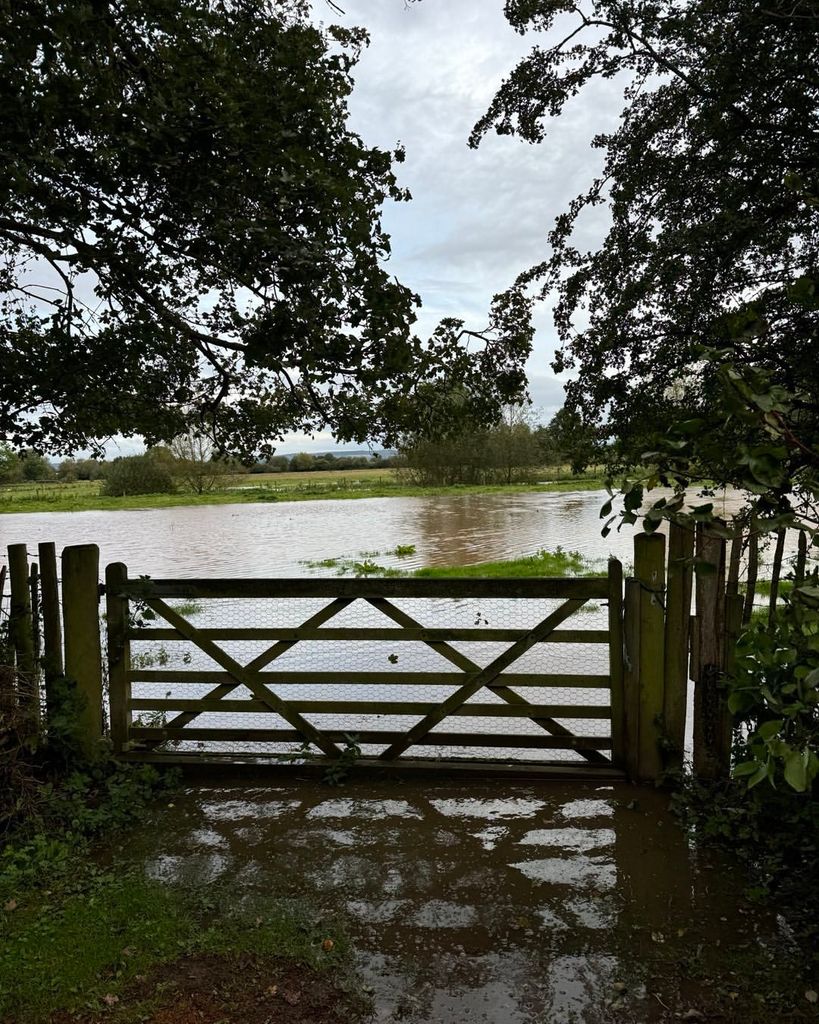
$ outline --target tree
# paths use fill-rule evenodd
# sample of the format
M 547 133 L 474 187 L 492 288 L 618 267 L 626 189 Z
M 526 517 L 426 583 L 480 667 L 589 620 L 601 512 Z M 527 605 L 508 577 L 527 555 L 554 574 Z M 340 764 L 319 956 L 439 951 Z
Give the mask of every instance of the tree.
M 507 78 L 471 137 L 474 146 L 488 129 L 541 143 L 552 118 L 595 79 L 625 78 L 625 106 L 618 125 L 593 141 L 606 154 L 603 172 L 558 218 L 550 235 L 550 254 L 521 277 L 517 286 L 535 286 L 542 298 L 556 290 L 555 322 L 563 344 L 553 367 L 578 373 L 567 387 L 570 402 L 588 419 L 606 424 L 622 464 L 635 463 L 671 421 L 690 418 L 720 398 L 719 359 L 703 358 L 702 349 L 727 349 L 736 366 L 752 365 L 793 394 L 812 396 L 800 415 L 816 419 L 819 388 L 819 304 L 815 300 L 819 261 L 819 207 L 816 184 L 819 147 L 819 8 L 813 0 L 696 0 L 682 5 L 666 0 L 594 0 L 577 4 L 560 0 L 508 0 L 506 13 L 514 27 L 553 33 L 545 47 L 534 49 Z M 611 225 L 599 248 L 579 250 L 575 228 L 586 212 L 604 203 L 610 205 Z
M 390 245 L 381 223 L 382 203 L 409 199 L 392 170 L 404 154 L 369 147 L 345 124 L 353 69 L 367 35 L 361 30 L 311 25 L 309 0 L 33 0 L 0 6 L 0 141 L 4 158 L 0 173 L 0 335 L 0 435 L 15 445 L 69 453 L 116 432 L 141 435 L 151 444 L 195 430 L 214 434 L 219 448 L 249 457 L 289 430 L 328 428 L 341 440 L 393 436 L 423 416 L 440 419 L 439 397 L 458 389 L 484 417 L 521 392 L 532 335 L 520 314 L 528 302 L 520 295 L 497 298 L 487 331 L 468 332 L 461 321 L 447 319 L 426 342 L 411 333 L 419 299 L 385 271 Z
M 27 481 L 34 482 L 42 481 L 52 479 L 56 476 L 54 468 L 51 465 L 42 455 L 33 450 L 26 450 L 21 455 L 21 466 L 22 478 Z
M 101 493 L 108 496 L 118 496 L 162 493 L 173 493 L 176 489 L 171 464 L 166 458 L 157 458 L 153 452 L 140 455 L 116 458 L 108 468 Z
M 541 462 L 541 450 L 525 410 L 518 405 L 504 408 L 502 420 L 487 428 L 473 425 L 435 438 L 421 436 L 407 437 L 402 441 L 400 450 L 402 467 L 411 482 L 424 486 L 444 486 L 456 484 L 509 484 L 533 479 Z
M 173 439 L 170 445 L 170 450 L 175 460 L 173 472 L 177 479 L 181 481 L 185 488 L 198 494 L 210 491 L 232 471 L 230 464 L 216 455 L 213 442 L 207 437 L 192 431 Z
M 4 484 L 17 482 L 22 479 L 22 470 L 21 461 L 17 454 L 12 448 L 7 445 L 0 443 L 0 484 Z
M 574 473 L 579 473 L 596 459 L 603 458 L 601 448 L 598 442 L 598 430 L 584 422 L 581 415 L 575 410 L 565 406 L 553 416 L 547 426 L 538 428 L 535 432 L 543 463 L 550 465 L 569 465 Z

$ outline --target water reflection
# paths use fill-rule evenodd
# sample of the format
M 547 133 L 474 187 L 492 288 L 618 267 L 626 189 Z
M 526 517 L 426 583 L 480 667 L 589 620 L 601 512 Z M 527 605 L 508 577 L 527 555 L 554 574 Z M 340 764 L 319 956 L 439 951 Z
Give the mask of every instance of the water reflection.
M 384 782 L 350 783 L 342 796 L 307 780 L 266 795 L 264 789 L 191 790 L 166 811 L 150 834 L 128 844 L 126 856 L 138 858 L 151 876 L 188 886 L 223 885 L 231 900 L 246 902 L 255 898 L 302 899 L 322 913 L 341 912 L 349 922 L 364 979 L 375 991 L 378 1021 L 417 1024 L 580 1022 L 675 1020 L 713 998 L 700 984 L 732 951 L 776 936 L 776 923 L 758 912 L 746 916 L 737 878 L 693 857 L 686 839 L 667 814 L 663 795 L 628 788 L 481 782 L 458 786 L 444 782 Z

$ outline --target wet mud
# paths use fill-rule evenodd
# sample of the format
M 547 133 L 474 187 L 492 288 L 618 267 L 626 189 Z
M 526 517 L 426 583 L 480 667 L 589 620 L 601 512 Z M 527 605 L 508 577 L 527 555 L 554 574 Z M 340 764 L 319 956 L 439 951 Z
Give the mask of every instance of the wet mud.
M 354 942 L 360 978 L 374 1000 L 376 1021 L 418 1024 L 526 1024 L 781 1019 L 765 1007 L 764 979 L 748 979 L 749 966 L 780 958 L 788 937 L 782 923 L 744 900 L 741 874 L 695 848 L 668 813 L 666 797 L 652 790 L 629 787 L 499 781 L 433 782 L 427 780 L 354 782 L 335 789 L 308 779 L 272 785 L 248 779 L 221 786 L 198 785 L 173 796 L 152 830 L 141 830 L 117 856 L 139 861 L 152 878 L 196 888 L 228 885 L 238 902 L 259 897 L 305 900 L 320 913 L 341 915 Z

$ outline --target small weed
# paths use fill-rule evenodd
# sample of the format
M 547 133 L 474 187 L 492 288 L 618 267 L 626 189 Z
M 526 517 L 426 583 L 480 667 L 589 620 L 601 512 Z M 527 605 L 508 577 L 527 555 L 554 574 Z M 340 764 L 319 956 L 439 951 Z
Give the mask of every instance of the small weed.
M 203 605 L 194 599 L 190 599 L 170 606 L 179 614 L 184 617 L 191 617 L 200 614 L 203 610 Z

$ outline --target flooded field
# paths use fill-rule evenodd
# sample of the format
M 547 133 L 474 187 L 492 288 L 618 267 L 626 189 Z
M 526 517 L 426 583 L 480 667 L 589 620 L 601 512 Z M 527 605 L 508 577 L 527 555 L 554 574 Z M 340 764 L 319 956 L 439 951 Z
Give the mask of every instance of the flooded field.
M 409 569 L 427 565 L 461 565 L 519 557 L 543 549 L 575 550 L 602 565 L 611 553 L 627 563 L 631 560 L 631 530 L 602 537 L 599 511 L 606 497 L 604 492 L 580 491 L 572 493 L 475 494 L 442 496 L 187 507 L 148 510 L 13 514 L 0 516 L 0 547 L 4 558 L 7 543 L 27 543 L 32 551 L 40 541 L 55 541 L 58 551 L 68 544 L 97 543 L 101 549 L 101 562 L 124 561 L 133 576 L 285 576 L 305 573 L 305 562 L 378 552 L 380 563 Z M 399 561 L 388 554 L 399 545 L 415 547 L 415 554 Z M 717 506 L 728 513 L 736 501 L 726 497 Z
M 227 785 L 198 787 L 173 796 L 150 832 L 140 831 L 114 858 L 141 864 L 148 875 L 169 884 L 229 893 L 236 905 L 264 906 L 264 901 L 303 901 L 318 915 L 341 914 L 356 946 L 358 973 L 374 1001 L 376 1021 L 415 1024 L 588 1024 L 715 1020 L 740 1021 L 779 1020 L 771 979 L 755 972 L 789 951 L 786 928 L 742 899 L 742 879 L 692 847 L 669 813 L 664 795 L 639 788 L 498 782 L 356 781 L 337 789 L 308 780 L 272 785 L 253 779 Z

